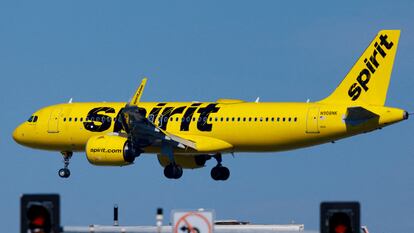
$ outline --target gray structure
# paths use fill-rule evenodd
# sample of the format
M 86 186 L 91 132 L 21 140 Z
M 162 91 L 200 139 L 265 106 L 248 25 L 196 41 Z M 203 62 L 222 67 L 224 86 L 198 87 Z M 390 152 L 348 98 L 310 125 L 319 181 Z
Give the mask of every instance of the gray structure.
M 316 233 L 319 231 L 305 231 L 303 224 L 272 225 L 271 225 L 240 224 L 242 225 L 214 225 L 214 232 L 219 233 L 291 233 L 295 232 L 312 233 Z M 172 226 L 162 226 L 159 228 L 155 226 L 109 226 L 95 225 L 91 225 L 87 227 L 83 226 L 67 226 L 63 227 L 63 232 L 66 233 L 172 233 Z

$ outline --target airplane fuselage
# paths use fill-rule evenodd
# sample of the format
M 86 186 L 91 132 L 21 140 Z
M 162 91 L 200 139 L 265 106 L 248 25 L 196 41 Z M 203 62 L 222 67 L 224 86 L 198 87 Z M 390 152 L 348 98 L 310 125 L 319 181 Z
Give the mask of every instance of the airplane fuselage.
M 204 137 L 209 139 L 205 146 L 201 144 L 197 153 L 232 152 L 277 151 L 295 149 L 333 141 L 357 134 L 374 130 L 397 122 L 406 118 L 406 112 L 400 109 L 380 106 L 363 106 L 378 115 L 378 118 L 374 118 L 366 123 L 352 127 L 344 121 L 349 105 L 333 105 L 317 103 L 262 103 L 235 101 L 229 103 L 169 102 L 144 102 L 139 105 L 146 113 L 146 117 L 156 125 L 162 129 L 184 138 L 191 138 L 198 137 L 202 142 Z M 89 103 L 69 103 L 50 106 L 39 110 L 32 115 L 37 117 L 37 122 L 26 122 L 17 128 L 14 134 L 15 138 L 27 146 L 40 149 L 63 151 L 84 151 L 87 142 L 92 136 L 123 132 L 119 120 L 119 111 L 126 106 L 124 102 L 91 102 Z M 144 152 L 153 153 L 159 153 L 159 147 L 147 147 Z M 177 150 L 177 153 L 194 153 L 194 151 Z

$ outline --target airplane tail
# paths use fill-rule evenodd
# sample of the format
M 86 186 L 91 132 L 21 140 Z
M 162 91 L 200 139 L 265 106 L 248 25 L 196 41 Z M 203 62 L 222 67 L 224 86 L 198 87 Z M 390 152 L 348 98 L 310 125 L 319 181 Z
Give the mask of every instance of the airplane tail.
M 400 34 L 400 30 L 382 30 L 377 35 L 343 80 L 331 95 L 318 102 L 323 103 L 339 103 L 356 104 L 360 103 L 383 106 L 385 102 L 388 88 L 398 44 Z

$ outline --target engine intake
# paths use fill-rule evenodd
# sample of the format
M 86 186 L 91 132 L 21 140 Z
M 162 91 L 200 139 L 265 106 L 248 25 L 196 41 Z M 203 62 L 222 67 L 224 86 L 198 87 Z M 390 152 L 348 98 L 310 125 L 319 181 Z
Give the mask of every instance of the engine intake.
M 88 141 L 86 145 L 86 152 L 87 158 L 90 163 L 95 165 L 110 166 L 123 166 L 131 164 L 134 162 L 136 156 L 128 142 L 127 138 L 122 137 L 118 136 L 106 135 L 97 136 L 91 137 Z

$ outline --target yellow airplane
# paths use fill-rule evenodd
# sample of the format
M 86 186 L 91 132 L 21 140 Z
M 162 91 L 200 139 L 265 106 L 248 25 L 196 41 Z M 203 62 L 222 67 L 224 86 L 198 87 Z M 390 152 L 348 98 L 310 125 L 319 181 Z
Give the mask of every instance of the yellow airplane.
M 211 170 L 211 175 L 214 180 L 227 180 L 230 175 L 229 169 L 222 165 L 222 153 L 247 152 L 283 151 L 321 144 L 372 131 L 406 119 L 410 116 L 406 111 L 397 108 L 385 107 L 384 104 L 400 35 L 400 30 L 382 30 L 377 35 L 334 92 L 325 99 L 315 102 L 293 103 L 269 103 L 249 102 L 232 99 L 220 99 L 214 102 L 139 102 L 147 80 L 145 77 L 130 102 L 126 103 L 106 102 L 66 103 L 49 106 L 36 111 L 28 120 L 17 127 L 13 134 L 14 141 L 22 145 L 38 149 L 61 151 L 64 159 L 64 166 L 58 173 L 60 177 L 68 178 L 70 174 L 68 167 L 73 152 L 85 151 L 88 161 L 93 165 L 120 166 L 133 164 L 136 157 L 143 153 L 157 153 L 159 162 L 164 168 L 164 175 L 171 179 L 179 179 L 183 173 L 183 168 L 188 169 L 203 168 L 208 159 L 215 158 L 218 164 Z

